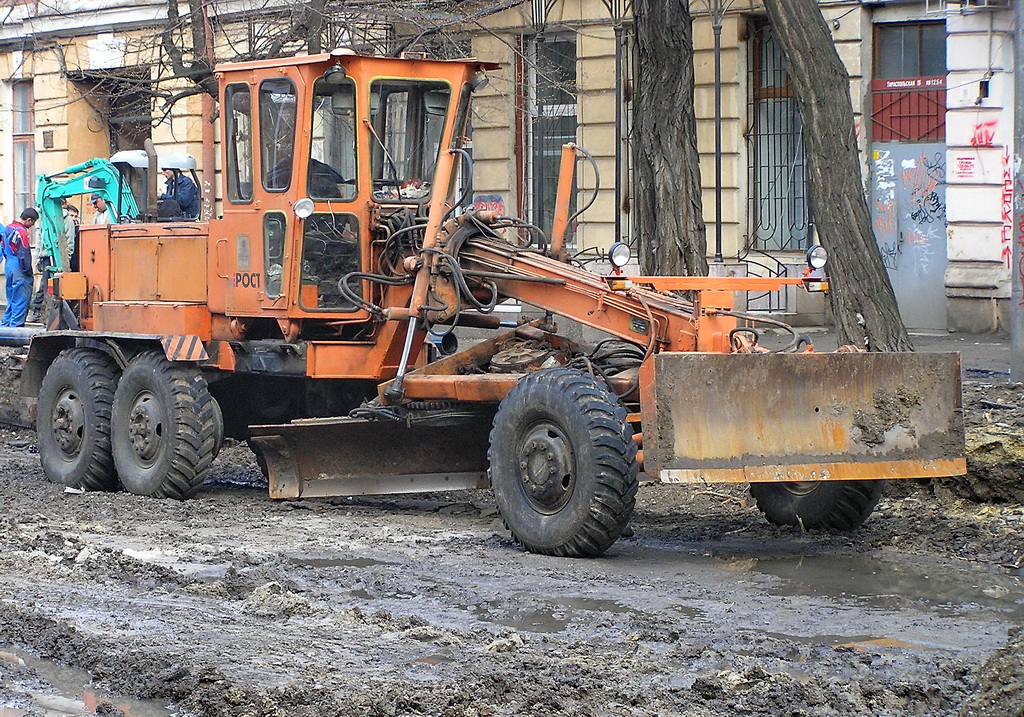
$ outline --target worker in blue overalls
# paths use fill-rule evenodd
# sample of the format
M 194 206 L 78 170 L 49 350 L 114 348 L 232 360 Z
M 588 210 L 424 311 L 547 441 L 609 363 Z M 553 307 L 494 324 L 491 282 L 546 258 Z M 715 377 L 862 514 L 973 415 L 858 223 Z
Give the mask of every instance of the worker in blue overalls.
M 5 263 L 7 307 L 0 322 L 0 326 L 20 327 L 24 326 L 29 307 L 33 284 L 32 260 L 29 239 L 29 231 L 38 220 L 40 214 L 33 208 L 29 207 L 22 211 L 20 219 L 5 227 L 2 233 L 2 252 Z

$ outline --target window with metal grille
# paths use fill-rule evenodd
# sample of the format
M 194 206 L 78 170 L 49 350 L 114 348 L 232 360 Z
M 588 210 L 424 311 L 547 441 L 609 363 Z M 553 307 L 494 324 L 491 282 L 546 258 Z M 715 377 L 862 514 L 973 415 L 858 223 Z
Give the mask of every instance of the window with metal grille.
M 805 248 L 808 233 L 809 199 L 802 134 L 802 123 L 780 48 L 773 29 L 764 19 L 752 19 L 749 44 L 748 85 L 749 89 L 747 146 L 750 194 L 748 200 L 749 248 L 758 251 L 796 251 Z
M 533 62 L 528 74 L 531 78 L 528 112 L 528 129 L 529 155 L 527 180 L 530 203 L 531 221 L 545 231 L 549 231 L 552 223 L 558 178 L 561 148 L 563 144 L 576 141 L 577 123 L 577 89 L 576 72 L 577 48 L 575 35 L 538 35 L 531 41 Z M 569 227 L 566 244 L 575 246 L 575 227 Z M 575 211 L 576 194 L 573 190 L 569 213 Z
M 18 215 L 23 209 L 33 206 L 34 152 L 34 101 L 32 80 L 13 82 L 13 117 L 14 191 L 14 214 Z
M 945 141 L 946 81 L 946 35 L 944 22 L 940 22 L 879 24 L 875 29 L 875 77 L 872 82 L 872 137 L 874 141 L 883 142 L 891 141 L 904 142 Z

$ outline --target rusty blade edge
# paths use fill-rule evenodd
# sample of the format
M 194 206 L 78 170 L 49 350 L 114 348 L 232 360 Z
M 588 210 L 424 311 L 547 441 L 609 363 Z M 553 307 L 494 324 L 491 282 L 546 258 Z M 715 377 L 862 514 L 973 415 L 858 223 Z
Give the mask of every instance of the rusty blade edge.
M 861 463 L 845 462 L 744 467 L 740 468 L 706 469 L 667 469 L 660 471 L 659 478 L 665 483 L 735 483 L 846 480 L 878 480 L 947 477 L 966 474 L 966 458 L 929 460 L 907 460 Z

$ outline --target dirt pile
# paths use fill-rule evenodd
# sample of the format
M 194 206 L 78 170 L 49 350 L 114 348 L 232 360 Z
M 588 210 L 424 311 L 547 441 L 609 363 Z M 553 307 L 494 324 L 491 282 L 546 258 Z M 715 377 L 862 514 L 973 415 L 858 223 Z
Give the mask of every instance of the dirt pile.
M 967 381 L 964 386 L 965 429 L 969 472 L 966 478 L 947 481 L 953 492 L 973 500 L 1024 503 L 1024 384 Z
M 0 428 L 0 705 L 42 715 L 41 700 L 79 700 L 83 689 L 105 691 L 120 706 L 132 698 L 155 701 L 152 712 L 121 710 L 132 717 L 311 717 L 436 715 L 446 717 L 549 715 L 588 717 L 705 717 L 710 714 L 762 717 L 1023 717 L 1024 698 L 1024 505 L 1016 499 L 1021 468 L 1022 388 L 968 377 L 964 393 L 972 476 L 929 483 L 894 482 L 862 529 L 851 535 L 772 527 L 756 509 L 745 486 L 642 485 L 630 536 L 599 560 L 565 560 L 525 554 L 510 541 L 488 492 L 271 501 L 252 455 L 243 444 L 229 443 L 217 458 L 205 489 L 192 501 L 150 500 L 124 493 L 74 493 L 44 481 L 30 431 Z M 38 663 L 81 671 L 77 687 L 63 689 Z
M 0 347 L 0 424 L 22 427 L 30 427 L 34 426 L 35 410 L 35 401 L 20 396 L 19 388 L 23 364 L 22 356 L 26 351 L 4 347 Z
M 1006 646 L 993 655 L 977 673 L 978 690 L 962 707 L 961 714 L 965 717 L 1024 717 L 1024 628 L 1018 628 L 1010 632 Z

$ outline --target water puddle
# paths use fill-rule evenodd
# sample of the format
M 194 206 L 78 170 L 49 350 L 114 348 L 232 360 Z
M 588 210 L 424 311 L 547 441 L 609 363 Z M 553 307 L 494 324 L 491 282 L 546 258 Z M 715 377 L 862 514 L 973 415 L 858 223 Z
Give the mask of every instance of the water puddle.
M 634 609 L 612 600 L 581 597 L 565 597 L 552 600 L 532 600 L 534 606 L 509 606 L 507 602 L 494 600 L 462 607 L 482 622 L 510 627 L 519 631 L 538 633 L 554 633 L 564 631 L 574 620 L 580 622 L 581 613 L 600 613 L 625 614 L 637 613 Z M 700 614 L 698 609 L 679 605 L 669 609 L 690 617 Z M 518 602 L 522 595 L 510 597 L 510 602 Z
M 764 636 L 790 642 L 808 645 L 825 645 L 838 649 L 849 649 L 864 652 L 875 650 L 879 648 L 886 648 L 904 650 L 922 650 L 935 649 L 931 646 L 888 637 L 877 637 L 869 635 L 796 635 L 773 632 L 762 632 Z
M 926 568 L 919 565 L 895 564 L 858 556 L 807 556 L 793 555 L 754 558 L 749 568 L 750 572 L 779 577 L 781 582 L 766 589 L 769 594 L 782 597 L 824 597 L 829 599 L 854 601 L 864 607 L 885 610 L 894 610 L 909 606 L 929 609 L 951 617 L 983 614 L 1016 622 L 1024 622 L 1024 585 L 1018 576 L 974 572 L 937 565 Z
M 454 658 L 448 655 L 437 653 L 433 654 L 427 655 L 414 659 L 413 663 L 425 664 L 431 666 L 436 666 L 442 664 L 454 662 Z
M 185 578 L 202 582 L 214 582 L 224 578 L 232 564 L 228 562 L 212 563 L 195 562 L 181 559 L 175 555 L 158 550 L 143 550 L 127 548 L 122 551 L 127 556 L 144 563 L 171 569 Z
M 113 707 L 120 711 L 125 717 L 174 717 L 178 714 L 159 701 L 151 700 L 141 700 L 113 695 L 91 687 L 89 673 L 4 647 L 0 652 L 0 660 L 31 669 L 35 674 L 28 684 L 15 681 L 0 684 L 9 692 L 22 696 L 29 705 L 26 710 L 10 707 L 0 707 L 0 717 L 23 717 L 30 714 L 43 714 L 47 717 L 80 717 L 84 715 L 95 715 L 100 708 L 107 712 Z M 48 683 L 54 690 L 45 692 L 39 690 L 39 682 Z
M 375 595 L 364 589 L 352 589 L 350 593 L 355 597 L 362 600 L 371 601 L 388 600 L 386 599 L 405 600 L 416 598 L 418 593 L 407 591 L 396 590 L 381 594 Z
M 395 562 L 365 558 L 345 558 L 294 556 L 289 558 L 289 562 L 294 565 L 317 568 L 336 567 L 346 567 L 363 568 L 377 566 L 398 565 Z
M 732 556 L 724 566 L 716 558 L 715 567 L 742 571 L 753 588 L 761 591 L 779 605 L 770 615 L 759 615 L 750 621 L 750 627 L 761 634 L 791 642 L 868 652 L 883 650 L 915 651 L 940 649 L 961 652 L 987 651 L 1001 646 L 1005 640 L 1007 624 L 1024 623 L 1024 584 L 1018 575 L 962 569 L 948 565 L 881 561 L 864 556 L 806 555 Z

